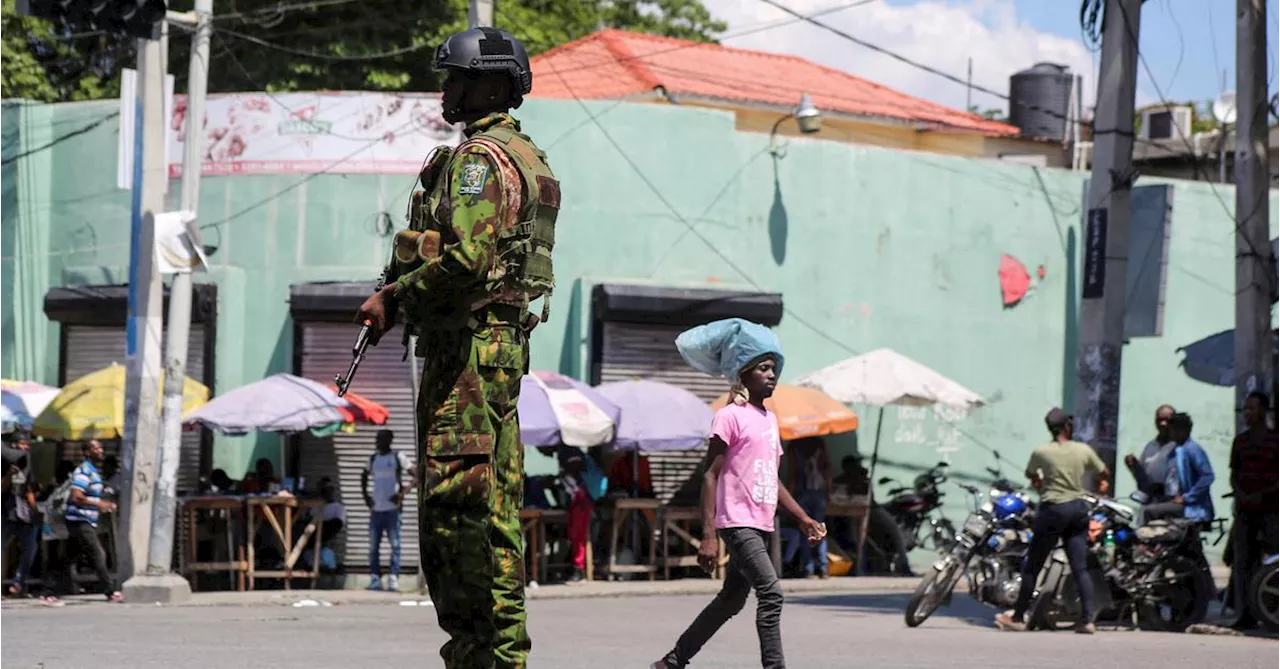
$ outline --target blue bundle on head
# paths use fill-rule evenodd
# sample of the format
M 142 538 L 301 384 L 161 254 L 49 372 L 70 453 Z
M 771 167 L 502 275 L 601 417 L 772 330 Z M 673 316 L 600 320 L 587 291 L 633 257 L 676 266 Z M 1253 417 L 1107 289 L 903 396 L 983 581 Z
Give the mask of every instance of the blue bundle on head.
M 775 356 L 777 372 L 781 373 L 783 358 L 780 343 L 775 333 L 765 326 L 739 318 L 730 318 L 695 327 L 680 334 L 675 343 L 681 355 L 688 364 L 699 371 L 714 376 L 722 376 L 735 383 L 741 371 L 750 363 L 766 353 Z

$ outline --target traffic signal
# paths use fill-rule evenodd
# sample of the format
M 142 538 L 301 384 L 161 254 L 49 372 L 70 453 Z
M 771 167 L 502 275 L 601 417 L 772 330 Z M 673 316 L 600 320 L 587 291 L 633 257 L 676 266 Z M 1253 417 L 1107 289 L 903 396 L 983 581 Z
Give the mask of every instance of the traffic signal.
M 166 0 L 17 0 L 18 14 L 103 31 L 117 35 L 150 40 L 160 39 L 167 10 Z

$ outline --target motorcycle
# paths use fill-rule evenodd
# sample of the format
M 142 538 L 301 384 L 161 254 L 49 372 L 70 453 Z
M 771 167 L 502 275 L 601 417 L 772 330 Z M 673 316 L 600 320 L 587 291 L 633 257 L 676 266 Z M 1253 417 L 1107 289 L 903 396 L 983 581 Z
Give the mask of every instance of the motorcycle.
M 1277 633 L 1277 618 L 1278 594 L 1280 594 L 1280 574 L 1278 570 L 1280 566 L 1280 554 L 1272 554 L 1264 560 L 1262 565 L 1255 574 L 1248 591 L 1249 595 L 1248 605 L 1254 616 L 1270 633 Z
M 1202 524 L 1184 520 L 1158 520 L 1136 527 L 1134 510 L 1117 502 L 1092 495 L 1084 495 L 1090 507 L 1090 545 L 1088 555 L 1088 573 L 1093 582 L 1098 620 L 1118 621 L 1131 620 L 1141 629 L 1179 632 L 1203 620 L 1216 591 L 1202 544 L 1201 526 L 1219 525 L 1219 542 L 1223 534 L 1220 520 Z M 1080 616 L 1080 601 L 1064 550 L 1058 547 L 1053 553 L 1045 569 L 1028 617 L 1028 629 L 1059 629 L 1075 625 Z
M 950 465 L 940 461 L 936 466 L 915 478 L 911 487 L 898 485 L 887 492 L 889 499 L 879 506 L 886 511 L 894 521 L 902 537 L 902 550 L 907 552 L 922 546 L 940 551 L 948 550 L 957 541 L 954 525 L 940 513 L 943 496 L 940 486 L 948 481 L 944 470 Z M 893 478 L 883 477 L 877 481 L 881 485 L 897 483 Z
M 925 576 L 909 600 L 903 616 L 908 627 L 915 627 L 926 621 L 940 605 L 949 604 L 954 589 L 962 577 L 966 579 L 969 592 L 978 602 L 999 607 L 1011 607 L 1016 600 L 1021 584 L 1021 568 L 1031 537 L 1032 504 L 1026 493 L 1017 490 L 1005 479 L 999 478 L 984 496 L 979 487 L 960 484 L 973 498 L 974 509 L 967 518 L 951 549 L 939 559 Z

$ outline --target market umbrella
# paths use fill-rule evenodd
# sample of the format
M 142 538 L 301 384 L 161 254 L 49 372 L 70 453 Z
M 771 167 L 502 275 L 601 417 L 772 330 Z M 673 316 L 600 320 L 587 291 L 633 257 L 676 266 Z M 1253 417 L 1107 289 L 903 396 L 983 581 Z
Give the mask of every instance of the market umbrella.
M 603 384 L 595 388 L 601 395 L 619 407 L 621 415 L 614 441 L 615 447 L 623 449 L 665 450 L 682 450 L 700 447 L 706 443 L 714 413 L 703 400 L 685 389 L 669 384 L 646 380 L 635 380 Z
M 122 438 L 124 432 L 126 368 L 117 363 L 74 380 L 61 389 L 35 419 L 32 430 L 34 434 L 47 438 L 67 440 L 110 439 Z M 206 386 L 186 376 L 183 388 L 183 410 L 185 415 L 206 403 L 210 394 Z M 164 378 L 159 378 L 157 392 L 162 386 Z
M 343 422 L 344 416 L 340 409 L 350 409 L 349 402 L 321 383 L 289 374 L 280 373 L 222 394 L 186 417 L 186 422 L 199 423 L 228 435 L 244 435 L 255 430 L 292 433 Z
M 874 482 L 885 405 L 929 406 L 939 404 L 968 410 L 983 405 L 984 401 L 979 395 L 928 367 L 886 348 L 882 348 L 840 362 L 807 375 L 797 380 L 798 384 L 819 389 L 840 401 L 849 404 L 872 404 L 880 407 L 869 475 L 870 481 Z M 859 561 L 861 564 L 865 537 L 865 531 L 859 538 Z
M 348 401 L 349 406 L 338 408 L 339 413 L 343 415 L 343 423 L 359 423 L 377 425 L 384 425 L 389 417 L 389 411 L 382 405 L 361 395 L 349 391 L 342 397 Z M 336 394 L 337 390 L 336 385 L 330 384 L 326 386 Z
M 581 382 L 559 374 L 543 371 L 532 371 L 523 377 L 518 406 L 521 439 L 525 446 L 555 446 L 561 444 L 583 448 L 610 443 L 613 439 L 620 416 L 620 408 L 596 390 Z
M 777 416 L 781 440 L 789 440 L 849 432 L 858 428 L 858 416 L 850 409 L 819 390 L 812 388 L 778 383 L 772 396 L 764 402 L 765 406 Z M 729 395 L 725 394 L 715 400 L 711 406 L 717 410 L 727 404 Z
M 0 379 L 0 425 L 5 433 L 17 428 L 30 428 L 36 416 L 57 396 L 60 389 L 33 382 L 25 382 L 6 379 Z

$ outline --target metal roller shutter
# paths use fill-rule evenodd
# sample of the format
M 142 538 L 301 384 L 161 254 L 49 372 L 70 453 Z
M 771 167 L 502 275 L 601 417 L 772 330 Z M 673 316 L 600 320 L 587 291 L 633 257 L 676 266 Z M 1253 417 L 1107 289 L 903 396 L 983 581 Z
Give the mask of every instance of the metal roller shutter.
M 409 361 L 402 361 L 403 349 L 400 345 L 398 333 L 390 333 L 378 346 L 369 348 L 350 391 L 386 406 L 390 414 L 386 426 L 359 425 L 353 433 L 340 432 L 323 440 L 308 433 L 300 437 L 298 474 L 306 478 L 306 486 L 311 489 L 321 477 L 327 476 L 339 482 L 340 494 L 347 511 L 347 524 L 335 547 L 349 573 L 366 572 L 368 568 L 369 534 L 369 512 L 361 494 L 360 477 L 375 449 L 375 435 L 379 429 L 391 429 L 395 434 L 393 448 L 405 455 L 410 463 L 416 463 L 416 441 L 414 431 L 412 369 Z M 351 347 L 358 329 L 346 323 L 309 322 L 298 324 L 302 331 L 300 375 L 324 384 L 331 384 L 335 373 L 344 373 L 351 361 Z M 414 574 L 418 564 L 418 535 L 416 491 L 405 501 L 403 509 L 401 577 Z M 390 561 L 390 551 L 385 542 L 380 555 L 385 574 Z
M 125 364 L 126 332 L 125 327 L 72 325 L 62 325 L 65 341 L 65 357 L 60 385 L 64 385 L 83 376 L 113 364 Z M 177 487 L 178 494 L 195 491 L 199 485 L 201 430 L 192 430 L 183 432 Z M 207 385 L 209 381 L 205 361 L 205 343 L 206 333 L 204 328 L 196 326 L 190 330 L 187 367 L 189 376 Z
M 727 391 L 727 381 L 695 371 L 683 360 L 675 346 L 675 338 L 689 326 L 640 324 L 605 321 L 603 325 L 602 349 L 600 353 L 599 383 L 642 379 L 664 382 L 688 390 L 709 403 Z M 706 451 L 704 447 L 685 451 L 667 451 L 645 452 L 650 461 L 655 494 L 663 503 L 696 504 L 698 499 L 698 475 Z

